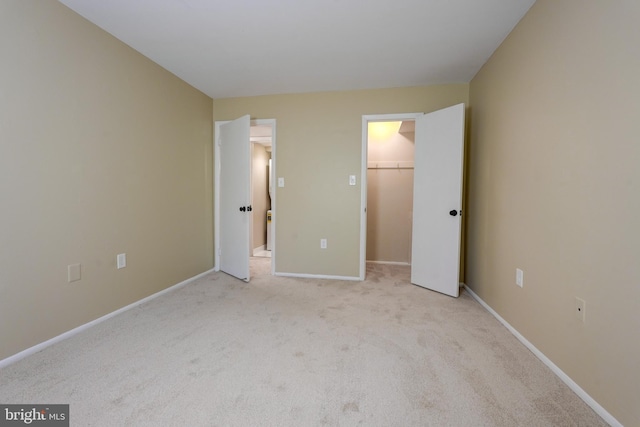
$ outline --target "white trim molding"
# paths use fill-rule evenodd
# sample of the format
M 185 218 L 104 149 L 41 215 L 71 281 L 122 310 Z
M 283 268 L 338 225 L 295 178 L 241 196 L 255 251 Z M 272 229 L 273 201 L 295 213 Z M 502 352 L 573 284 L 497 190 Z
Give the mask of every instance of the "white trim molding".
M 182 287 L 214 271 L 213 268 L 183 281 L 166 289 L 159 291 L 151 295 L 119 309 L 94 320 L 79 326 L 41 343 L 24 350 L 0 361 L 0 369 L 1 369 L 57 343 L 69 338 L 82 332 L 117 315 L 136 307 L 167 293 Z
M 573 391 L 602 418 L 613 427 L 623 427 L 623 425 L 619 422 L 584 390 L 545 355 L 523 336 L 465 284 L 464 287 L 466 291 L 501 323 L 523 344 L 537 357 Z

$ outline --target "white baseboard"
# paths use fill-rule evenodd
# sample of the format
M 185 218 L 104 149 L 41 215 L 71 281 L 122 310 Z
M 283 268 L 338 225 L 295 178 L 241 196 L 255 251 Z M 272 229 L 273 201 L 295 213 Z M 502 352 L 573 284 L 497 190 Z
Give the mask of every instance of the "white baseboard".
M 624 427 L 618 421 L 565 373 L 547 357 L 513 327 L 486 303 L 465 284 L 464 286 L 467 292 L 498 320 L 502 324 L 523 344 L 548 367 L 573 391 L 586 403 L 602 418 L 613 427 Z
M 287 277 L 304 278 L 323 279 L 340 280 L 359 281 L 363 280 L 358 276 L 341 276 L 323 275 L 307 274 L 291 273 L 275 272 L 274 275 L 277 276 Z
M 410 266 L 411 264 L 406 262 L 402 262 L 384 261 L 377 261 L 367 260 L 366 263 L 377 264 L 389 265 L 393 265 Z
M 257 251 L 258 252 L 266 250 L 266 245 L 261 245 L 261 246 L 254 248 L 253 251 L 254 255 Z
M 48 347 L 73 336 L 90 328 L 115 316 L 138 306 L 162 295 L 177 289 L 213 271 L 213 269 L 199 274 L 170 287 L 155 293 L 151 295 L 119 309 L 87 323 L 79 326 L 41 343 L 24 350 L 0 361 L 0 369 L 12 364 L 22 359 L 38 352 Z

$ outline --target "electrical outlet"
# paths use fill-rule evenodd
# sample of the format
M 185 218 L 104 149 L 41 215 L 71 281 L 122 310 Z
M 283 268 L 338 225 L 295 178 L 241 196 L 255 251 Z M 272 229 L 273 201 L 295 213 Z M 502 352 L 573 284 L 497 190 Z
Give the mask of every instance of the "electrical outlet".
M 81 264 L 71 264 L 73 265 L 68 265 L 68 282 L 70 283 L 75 281 L 79 281 L 81 278 Z
M 523 286 L 523 270 L 519 269 L 516 269 L 516 285 L 522 288 Z
M 324 238 L 320 240 L 320 248 L 322 249 L 326 249 L 327 247 L 327 239 Z
M 126 253 L 122 253 L 117 255 L 117 269 L 120 269 L 126 267 Z
M 586 303 L 583 299 L 576 297 L 575 300 L 575 309 L 574 307 L 576 317 L 583 322 L 585 322 L 586 310 Z

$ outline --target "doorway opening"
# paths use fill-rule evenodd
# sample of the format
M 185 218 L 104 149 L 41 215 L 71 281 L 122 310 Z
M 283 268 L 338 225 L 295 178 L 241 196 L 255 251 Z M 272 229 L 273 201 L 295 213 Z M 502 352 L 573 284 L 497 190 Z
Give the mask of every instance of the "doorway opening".
M 264 125 L 252 124 L 250 128 L 251 156 L 251 202 L 252 207 L 250 231 L 251 242 L 250 247 L 250 256 L 271 258 L 272 250 L 272 208 L 271 204 L 272 198 L 271 168 L 272 164 L 272 128 L 270 124 Z
M 368 220 L 374 221 L 373 214 L 368 217 L 368 209 L 380 209 L 377 199 L 381 195 L 368 192 L 370 178 L 372 188 L 379 184 L 385 185 L 393 179 L 376 180 L 375 174 L 385 168 L 401 170 L 413 168 L 413 186 L 410 237 L 411 254 L 404 255 L 411 268 L 411 283 L 429 289 L 455 297 L 459 296 L 463 167 L 464 161 L 465 104 L 459 104 L 428 113 L 369 116 L 362 116 L 362 175 L 360 249 L 360 277 L 364 280 L 366 272 L 366 262 L 371 252 L 368 240 L 367 226 Z M 382 128 L 389 128 L 392 121 L 400 123 L 395 125 L 398 131 L 404 121 L 414 121 L 413 166 L 407 159 L 393 160 L 383 159 L 376 165 L 377 155 L 369 141 L 374 132 L 370 124 L 378 122 L 386 122 Z M 406 203 L 409 199 L 408 194 L 402 211 L 391 212 L 384 221 L 407 224 L 408 217 Z M 396 187 L 393 194 L 385 196 L 389 204 L 398 203 L 400 190 Z M 384 258 L 402 256 L 406 252 L 402 249 L 391 255 L 370 255 Z M 392 236 L 392 242 L 407 232 L 399 231 L 400 236 Z M 377 231 L 375 222 L 368 230 Z M 386 228 L 384 223 L 378 230 Z M 400 155 L 394 152 L 393 157 Z
M 413 208 L 414 155 L 415 139 L 415 120 L 403 120 L 401 121 L 372 121 L 368 122 L 367 155 L 367 214 L 366 261 L 372 263 L 411 265 L 412 220 Z
M 413 178 L 415 135 L 415 121 L 422 113 L 367 115 L 362 117 L 362 170 L 360 250 L 360 279 L 365 280 L 367 261 L 411 265 L 411 255 L 413 199 Z
M 271 258 L 253 258 L 268 260 L 270 274 L 274 274 L 276 259 L 276 195 L 274 190 L 269 198 L 268 182 L 273 180 L 276 172 L 276 119 L 252 119 L 247 115 L 232 121 L 215 121 L 214 126 L 215 141 L 214 146 L 214 269 L 231 275 L 248 282 L 250 278 L 249 260 L 253 257 L 254 249 L 263 246 L 265 251 L 268 244 L 266 240 L 268 230 Z M 253 196 L 253 178 L 262 180 L 260 196 Z M 254 153 L 263 159 L 259 168 L 252 168 Z M 267 212 L 271 210 L 270 227 L 267 227 Z M 254 213 L 253 206 L 257 201 L 258 207 Z M 252 236 L 257 230 L 259 237 Z M 251 127 L 255 127 L 253 136 Z M 270 142 L 270 154 L 267 148 Z M 263 234 L 265 241 L 261 243 Z

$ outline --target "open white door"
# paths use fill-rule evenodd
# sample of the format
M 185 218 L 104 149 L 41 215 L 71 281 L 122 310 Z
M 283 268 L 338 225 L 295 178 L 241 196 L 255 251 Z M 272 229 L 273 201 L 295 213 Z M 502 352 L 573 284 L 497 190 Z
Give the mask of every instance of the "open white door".
M 220 270 L 245 281 L 249 281 L 250 225 L 251 200 L 250 193 L 250 116 L 247 115 L 221 126 L 218 141 L 220 145 L 220 241 Z
M 465 105 L 460 104 L 416 118 L 415 146 L 412 247 L 411 283 L 454 297 L 459 295 L 460 246 L 461 240 L 462 178 L 463 174 Z

